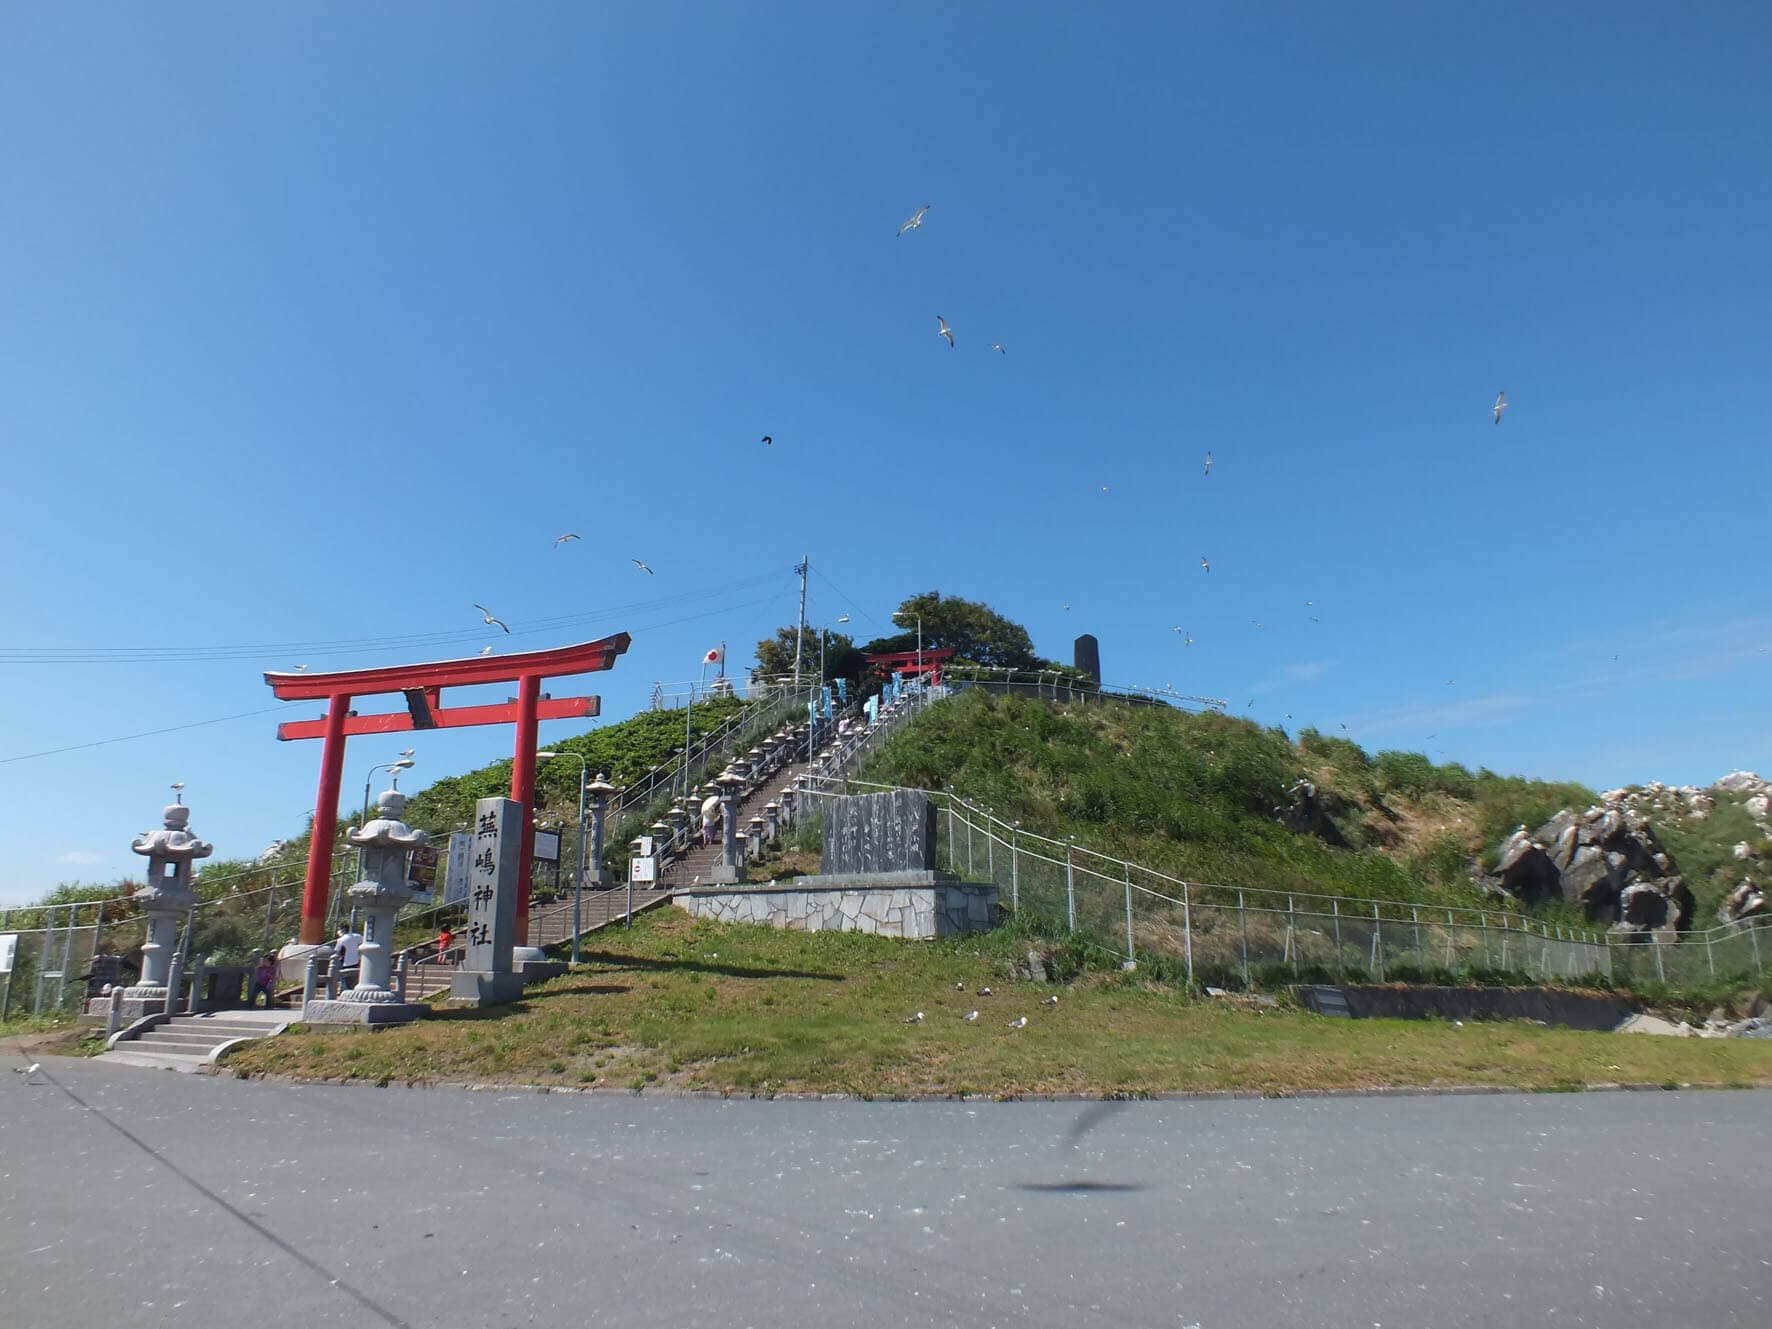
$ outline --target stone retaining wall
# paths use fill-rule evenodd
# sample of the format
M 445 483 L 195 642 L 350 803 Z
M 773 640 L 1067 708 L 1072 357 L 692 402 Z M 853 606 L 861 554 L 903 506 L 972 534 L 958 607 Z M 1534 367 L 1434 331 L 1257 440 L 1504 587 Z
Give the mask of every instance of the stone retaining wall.
M 996 923 L 997 891 L 995 885 L 935 880 L 934 873 L 904 872 L 851 878 L 805 877 L 788 882 L 689 888 L 675 892 L 675 903 L 694 917 L 726 922 L 762 923 L 785 929 L 809 931 L 838 930 L 919 939 L 986 930 Z

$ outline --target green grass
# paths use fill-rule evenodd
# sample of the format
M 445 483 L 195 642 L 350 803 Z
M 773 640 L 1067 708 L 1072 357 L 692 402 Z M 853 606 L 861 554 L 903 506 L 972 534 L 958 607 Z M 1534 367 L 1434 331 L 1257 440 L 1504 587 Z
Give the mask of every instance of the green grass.
M 1352 742 L 1304 730 L 1297 739 L 1239 717 L 1120 705 L 1060 705 L 973 691 L 926 713 L 890 739 L 864 773 L 873 780 L 925 788 L 951 788 L 1037 833 L 1058 838 L 1074 833 L 1080 843 L 1191 880 L 1248 888 L 1498 907 L 1470 881 L 1479 856 L 1522 821 L 1535 825 L 1565 806 L 1587 807 L 1594 794 L 1580 785 L 1546 783 L 1434 763 L 1416 753 L 1386 752 L 1373 759 Z M 1334 829 L 1322 836 L 1287 831 L 1275 817 L 1290 785 L 1302 777 L 1315 782 Z
M 498 1082 L 628 1088 L 660 1086 L 742 1093 L 843 1092 L 870 1097 L 1063 1093 L 1139 1095 L 1168 1091 L 1239 1089 L 1272 1093 L 1379 1086 L 1477 1084 L 1553 1090 L 1603 1082 L 1738 1084 L 1772 1081 L 1772 1044 L 1581 1033 L 1527 1025 L 1331 1020 L 1286 1007 L 1262 1011 L 1188 999 L 1174 986 L 1087 965 L 1088 956 L 1061 943 L 1039 942 L 1076 981 L 1054 988 L 1014 977 L 1030 938 L 1010 930 L 920 944 L 851 934 L 808 934 L 697 922 L 667 910 L 598 936 L 581 971 L 533 989 L 518 1004 L 482 1011 L 451 1011 L 415 1025 L 377 1032 L 297 1032 L 241 1049 L 228 1063 L 238 1071 L 389 1082 Z M 972 1007 L 983 1012 L 975 1025 L 958 1018 Z M 1021 1014 L 1031 1021 L 1022 1031 L 1004 1027 Z M 920 1026 L 901 1022 L 916 1009 L 926 1013 Z M 1062 998 L 1055 1010 L 1040 1003 L 1054 991 Z

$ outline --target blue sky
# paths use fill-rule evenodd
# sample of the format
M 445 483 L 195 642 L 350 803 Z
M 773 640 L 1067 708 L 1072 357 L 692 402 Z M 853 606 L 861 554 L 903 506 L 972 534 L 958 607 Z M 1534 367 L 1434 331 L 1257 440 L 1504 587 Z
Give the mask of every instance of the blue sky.
M 585 685 L 617 720 L 726 639 L 734 661 L 795 610 L 794 562 L 812 555 L 812 617 L 876 634 L 899 598 L 931 588 L 990 601 L 1061 659 L 1078 631 L 1099 635 L 1107 678 L 1229 698 L 1234 710 L 1506 770 L 1592 782 L 1699 781 L 1768 761 L 1772 628 L 1763 549 L 1772 399 L 1771 13 L 1761 4 L 1425 5 L 389 5 L 9 7 L 0 12 L 0 421 L 7 463 L 7 622 L 0 634 L 0 793 L 10 814 L 0 904 L 28 899 L 62 879 L 113 880 L 176 778 L 220 854 L 254 854 L 312 807 L 319 745 L 277 743 L 263 669 L 433 659 L 486 645 L 472 601 L 490 604 L 530 648 L 631 631 L 628 657 Z M 419 783 L 509 753 L 508 729 L 419 736 Z M 347 799 L 408 741 L 356 739 L 346 762 Z M 55 755 L 30 754 L 228 716 L 243 718 Z M 129 652 L 177 645 L 203 658 L 144 661 Z M 925 202 L 923 229 L 893 234 Z

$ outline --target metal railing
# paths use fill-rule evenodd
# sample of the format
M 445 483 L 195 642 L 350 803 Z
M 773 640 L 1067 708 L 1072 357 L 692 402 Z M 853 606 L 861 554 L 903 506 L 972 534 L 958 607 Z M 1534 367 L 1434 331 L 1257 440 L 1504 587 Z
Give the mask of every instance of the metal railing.
M 1134 965 L 1170 965 L 1190 983 L 1243 987 L 1299 981 L 1376 981 L 1478 976 L 1519 977 L 1541 982 L 1605 978 L 1614 983 L 1696 985 L 1719 979 L 1758 981 L 1772 962 L 1772 920 L 1755 918 L 1673 938 L 1663 931 L 1632 938 L 1599 929 L 1548 923 L 1505 910 L 1193 882 L 1080 844 L 1033 833 L 950 791 L 922 790 L 937 806 L 937 861 L 958 878 L 995 883 L 1002 904 L 1061 921 L 1071 934 Z M 808 780 L 814 796 L 896 788 L 834 774 Z

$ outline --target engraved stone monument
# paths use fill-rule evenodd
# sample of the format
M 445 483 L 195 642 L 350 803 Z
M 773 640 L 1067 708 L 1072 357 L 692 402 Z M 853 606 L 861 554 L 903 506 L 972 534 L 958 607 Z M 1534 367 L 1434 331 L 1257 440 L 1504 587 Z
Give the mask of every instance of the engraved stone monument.
M 523 847 L 523 809 L 520 803 L 500 797 L 477 800 L 470 863 L 466 956 L 462 968 L 451 977 L 451 997 L 453 1002 L 486 1005 L 512 1001 L 522 993 L 523 977 L 513 968 L 519 866 Z

